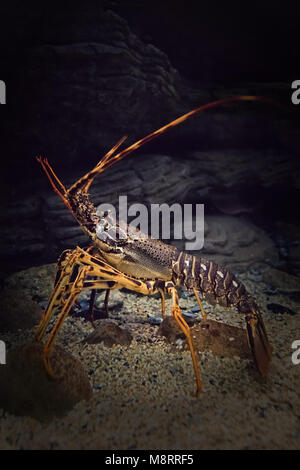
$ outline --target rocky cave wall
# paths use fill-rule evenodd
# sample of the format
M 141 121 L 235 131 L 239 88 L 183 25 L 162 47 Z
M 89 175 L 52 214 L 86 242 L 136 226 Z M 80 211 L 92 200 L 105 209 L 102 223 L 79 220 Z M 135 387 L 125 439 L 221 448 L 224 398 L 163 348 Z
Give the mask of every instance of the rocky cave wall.
M 67 187 L 91 168 L 103 154 L 126 134 L 130 143 L 203 103 L 236 94 L 256 94 L 275 98 L 286 104 L 291 90 L 284 81 L 273 83 L 254 81 L 221 83 L 205 80 L 198 73 L 196 80 L 184 74 L 184 67 L 175 67 L 165 51 L 141 38 L 132 30 L 127 21 L 114 11 L 110 7 L 65 9 L 64 14 L 55 14 L 51 11 L 35 11 L 27 15 L 17 14 L 18 36 L 10 47 L 1 49 L 2 63 L 7 74 L 9 104 L 3 120 L 5 165 L 1 187 L 1 240 L 2 274 L 26 267 L 55 261 L 61 251 L 87 242 L 80 228 L 51 189 L 34 157 L 40 154 L 47 156 Z M 205 245 L 202 254 L 236 270 L 244 270 L 261 261 L 298 273 L 300 260 L 298 238 L 296 198 L 299 194 L 299 160 L 298 117 L 259 103 L 236 103 L 220 108 L 216 108 L 185 123 L 109 170 L 106 175 L 96 180 L 91 192 L 94 203 L 116 202 L 120 194 L 127 194 L 130 202 L 204 203 L 206 227 Z M 17 73 L 12 73 L 11 60 L 18 60 Z M 177 245 L 184 248 L 183 242 Z

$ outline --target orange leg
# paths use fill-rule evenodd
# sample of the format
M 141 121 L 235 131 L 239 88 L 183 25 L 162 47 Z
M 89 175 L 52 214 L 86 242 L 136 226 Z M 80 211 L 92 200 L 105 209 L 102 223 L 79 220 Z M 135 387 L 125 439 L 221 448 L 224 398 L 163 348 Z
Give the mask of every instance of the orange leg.
M 43 358 L 46 369 L 50 376 L 54 376 L 49 360 L 49 356 L 56 337 L 61 327 L 71 308 L 81 291 L 85 290 L 104 289 L 119 289 L 124 287 L 128 289 L 148 295 L 158 292 L 155 286 L 155 281 L 151 281 L 143 282 L 120 273 L 105 262 L 92 256 L 88 253 L 80 248 L 76 248 L 73 252 L 68 254 L 63 266 L 60 274 L 41 321 L 36 331 L 36 339 L 41 340 L 45 334 L 47 326 L 56 311 L 61 308 L 61 310 L 50 333 L 43 352 Z
M 192 289 L 194 290 L 194 293 L 198 302 L 202 315 L 202 316 L 205 322 L 207 319 L 207 315 L 202 305 L 202 303 L 200 299 L 199 295 L 196 289 Z
M 138 292 L 147 295 L 151 295 L 162 290 L 161 288 L 156 288 L 156 281 L 142 281 L 128 276 L 118 271 L 109 265 L 103 260 L 95 257 L 78 247 L 72 252 L 67 254 L 61 267 L 61 271 L 45 312 L 36 333 L 37 340 L 41 340 L 54 313 L 61 307 L 61 310 L 50 333 L 43 352 L 43 358 L 46 369 L 50 376 L 54 376 L 49 360 L 50 353 L 57 335 L 72 306 L 76 300 L 81 291 L 85 290 L 106 289 L 119 289 L 124 287 L 130 290 Z M 171 295 L 172 299 L 172 310 L 171 312 L 187 339 L 191 354 L 195 373 L 197 386 L 196 395 L 200 394 L 202 388 L 197 359 L 192 340 L 190 329 L 181 314 L 176 288 L 172 282 L 167 282 L 165 286 L 165 292 Z M 165 299 L 163 291 L 162 296 L 162 310 L 164 313 L 165 307 Z
M 187 339 L 191 354 L 196 380 L 196 397 L 200 394 L 202 390 L 202 385 L 199 370 L 197 356 L 193 344 L 190 329 L 188 325 L 182 316 L 180 307 L 179 306 L 179 301 L 177 291 L 173 283 L 169 282 L 166 285 L 166 290 L 172 297 L 172 315 L 185 335 Z
M 161 305 L 162 317 L 164 317 L 165 313 L 165 296 L 164 291 L 160 288 L 158 288 L 159 293 L 160 291 L 161 297 Z

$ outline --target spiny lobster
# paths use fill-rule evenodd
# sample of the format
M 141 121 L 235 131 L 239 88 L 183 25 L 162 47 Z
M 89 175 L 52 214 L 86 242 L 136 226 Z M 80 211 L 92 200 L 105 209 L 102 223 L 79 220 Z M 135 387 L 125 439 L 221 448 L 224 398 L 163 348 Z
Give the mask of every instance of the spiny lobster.
M 43 350 L 43 360 L 48 373 L 54 377 L 49 358 L 55 337 L 79 294 L 83 290 L 107 289 L 107 294 L 113 289 L 125 288 L 148 295 L 160 293 L 162 297 L 162 314 L 165 308 L 165 294 L 169 294 L 172 299 L 171 312 L 187 339 L 191 354 L 196 378 L 196 396 L 202 389 L 196 353 L 194 349 L 190 328 L 182 316 L 176 287 L 183 287 L 195 294 L 203 315 L 206 316 L 198 293 L 210 303 L 218 303 L 225 307 L 236 307 L 239 313 L 245 316 L 247 338 L 257 369 L 264 377 L 267 373 L 271 359 L 272 349 L 269 342 L 259 308 L 242 283 L 225 268 L 211 261 L 179 251 L 177 248 L 150 237 L 133 234 L 130 227 L 121 220 L 111 220 L 109 214 L 98 214 L 89 197 L 88 190 L 95 177 L 136 149 L 168 130 L 200 112 L 218 105 L 238 101 L 262 101 L 277 105 L 272 99 L 253 96 L 236 96 L 215 101 L 197 108 L 171 122 L 121 151 L 115 153 L 126 137 L 120 140 L 100 161 L 92 170 L 81 178 L 67 190 L 57 177 L 46 159 L 38 158 L 53 187 L 92 242 L 88 249 L 77 248 L 73 250 L 67 250 L 59 257 L 55 286 L 41 321 L 36 331 L 36 339 L 41 340 L 54 313 L 61 309 Z M 123 231 L 123 238 L 113 235 Z

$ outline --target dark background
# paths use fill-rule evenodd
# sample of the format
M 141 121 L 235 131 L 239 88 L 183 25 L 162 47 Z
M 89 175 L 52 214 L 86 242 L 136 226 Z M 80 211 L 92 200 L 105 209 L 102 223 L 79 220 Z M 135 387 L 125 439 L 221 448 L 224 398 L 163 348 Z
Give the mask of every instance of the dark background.
M 276 2 L 260 1 L 242 2 L 198 2 L 168 1 L 163 2 L 115 1 L 115 10 L 128 20 L 134 32 L 142 39 L 156 45 L 166 52 L 173 65 L 180 70 L 181 75 L 195 81 L 214 82 L 222 85 L 234 82 L 246 81 L 270 82 L 285 81 L 290 82 L 294 79 L 299 62 L 297 47 L 297 37 L 299 30 L 299 13 L 293 6 L 281 1 Z
M 245 2 L 241 3 L 168 1 L 161 2 L 125 1 L 94 2 L 57 2 L 23 3 L 14 1 L 0 5 L 0 78 L 7 84 L 7 104 L 0 107 L 1 125 L 1 181 L 2 271 L 8 272 L 35 264 L 54 261 L 61 249 L 74 246 L 78 237 L 68 215 L 64 218 L 62 210 L 35 160 L 36 155 L 47 156 L 66 184 L 70 184 L 91 167 L 122 135 L 128 135 L 129 143 L 195 107 L 215 99 L 238 94 L 257 94 L 272 97 L 291 109 L 290 113 L 260 104 L 241 103 L 214 110 L 183 125 L 123 162 L 117 171 L 123 181 L 132 181 L 126 188 L 127 194 L 135 187 L 134 176 L 126 177 L 126 172 L 138 157 L 140 165 L 151 160 L 147 155 L 170 155 L 175 163 L 187 162 L 192 170 L 194 159 L 206 166 L 204 154 L 191 157 L 192 152 L 210 152 L 211 166 L 207 170 L 204 191 L 201 171 L 193 175 L 192 188 L 172 196 L 178 202 L 205 202 L 208 214 L 225 213 L 217 201 L 235 198 L 234 207 L 242 204 L 252 221 L 268 230 L 277 244 L 279 222 L 298 224 L 299 176 L 299 112 L 291 104 L 291 82 L 300 78 L 297 44 L 299 37 L 299 13 L 287 2 Z M 224 182 L 224 168 L 213 152 L 251 152 L 240 170 L 240 161 L 230 160 L 236 179 Z M 105 197 L 113 202 L 117 192 L 110 184 Z M 297 273 L 298 268 L 284 259 L 283 268 Z M 149 198 L 142 190 L 137 196 L 137 200 L 149 202 Z M 286 242 L 287 250 L 299 242 L 293 237 Z M 169 202 L 162 193 L 162 202 Z M 59 231 L 65 224 L 69 229 Z M 159 185 L 155 194 L 159 199 Z M 98 185 L 98 203 L 101 191 Z M 155 172 L 149 177 L 155 179 Z

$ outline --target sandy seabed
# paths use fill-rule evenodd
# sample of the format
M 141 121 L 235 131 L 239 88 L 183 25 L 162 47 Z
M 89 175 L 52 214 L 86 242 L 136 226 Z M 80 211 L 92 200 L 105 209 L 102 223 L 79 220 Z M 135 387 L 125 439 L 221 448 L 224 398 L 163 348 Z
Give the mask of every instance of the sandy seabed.
M 292 363 L 292 342 L 300 338 L 299 310 L 293 299 L 279 295 L 268 296 L 265 292 L 267 284 L 260 279 L 244 274 L 242 279 L 261 307 L 264 314 L 264 319 L 274 352 L 270 371 L 266 381 L 259 378 L 251 361 L 237 357 L 216 356 L 211 351 L 199 352 L 199 366 L 204 390 L 198 399 L 194 397 L 195 383 L 193 368 L 189 351 L 173 348 L 157 335 L 158 326 L 150 325 L 146 315 L 160 315 L 160 299 L 147 297 L 125 292 L 113 292 L 112 296 L 120 306 L 110 312 L 110 317 L 123 327 L 131 331 L 134 339 L 129 346 L 116 345 L 110 349 L 102 344 L 89 344 L 82 342 L 92 330 L 91 325 L 82 318 L 68 317 L 56 342 L 82 362 L 93 388 L 93 399 L 80 402 L 63 417 L 44 423 L 27 416 L 15 416 L 0 408 L 0 449 L 103 449 L 107 450 L 144 449 L 300 449 L 300 366 Z M 211 319 L 243 327 L 243 321 L 236 313 L 219 308 L 213 309 L 204 303 Z M 33 328 L 13 333 L 7 333 L 3 338 L 7 343 L 15 345 L 33 341 Z M 274 313 L 265 306 L 270 302 L 277 303 L 291 309 L 294 315 L 284 312 Z M 194 296 L 180 299 L 180 305 L 187 310 L 197 304 Z

